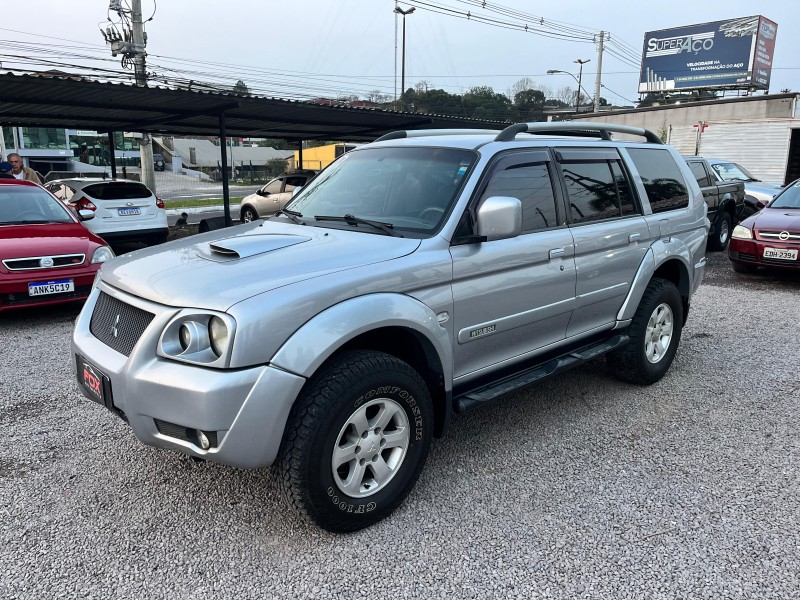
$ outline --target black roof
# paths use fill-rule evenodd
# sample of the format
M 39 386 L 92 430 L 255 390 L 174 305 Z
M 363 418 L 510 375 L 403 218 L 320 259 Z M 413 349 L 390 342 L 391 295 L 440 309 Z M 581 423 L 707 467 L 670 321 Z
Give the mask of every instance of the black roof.
M 218 136 L 220 132 L 220 114 L 225 113 L 226 136 L 276 138 L 291 140 L 315 140 L 368 141 L 394 130 L 479 128 L 502 129 L 509 123 L 481 121 L 456 117 L 398 112 L 369 108 L 353 108 L 254 96 L 108 83 L 62 74 L 7 74 L 0 74 L 0 123 L 9 126 L 76 128 L 99 131 L 127 131 L 195 136 Z

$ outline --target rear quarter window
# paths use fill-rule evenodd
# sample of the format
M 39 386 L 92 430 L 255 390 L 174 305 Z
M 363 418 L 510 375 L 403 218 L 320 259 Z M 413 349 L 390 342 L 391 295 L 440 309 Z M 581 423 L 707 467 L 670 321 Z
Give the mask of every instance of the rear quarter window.
M 667 149 L 653 148 L 628 148 L 628 152 L 640 176 L 648 197 L 653 214 L 688 207 L 689 197 L 686 182 L 681 171 L 672 154 Z
M 82 191 L 87 195 L 100 200 L 121 200 L 149 198 L 152 194 L 146 186 L 142 184 L 133 182 L 129 183 L 112 182 L 89 185 Z

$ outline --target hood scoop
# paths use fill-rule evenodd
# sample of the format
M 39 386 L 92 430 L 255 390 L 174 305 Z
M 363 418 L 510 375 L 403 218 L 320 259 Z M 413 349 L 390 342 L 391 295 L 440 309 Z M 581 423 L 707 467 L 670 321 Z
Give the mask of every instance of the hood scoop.
M 302 236 L 278 234 L 259 234 L 255 235 L 238 236 L 217 241 L 208 245 L 212 256 L 222 259 L 237 259 L 246 258 L 284 248 L 308 241 L 312 238 Z

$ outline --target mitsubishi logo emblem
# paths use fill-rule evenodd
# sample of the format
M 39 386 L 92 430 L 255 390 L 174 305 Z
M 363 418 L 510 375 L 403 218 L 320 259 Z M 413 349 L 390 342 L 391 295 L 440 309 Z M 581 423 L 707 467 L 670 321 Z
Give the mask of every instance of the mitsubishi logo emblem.
M 111 328 L 111 332 L 114 338 L 117 338 L 119 333 L 118 329 L 118 325 L 120 320 L 120 316 L 118 313 Z

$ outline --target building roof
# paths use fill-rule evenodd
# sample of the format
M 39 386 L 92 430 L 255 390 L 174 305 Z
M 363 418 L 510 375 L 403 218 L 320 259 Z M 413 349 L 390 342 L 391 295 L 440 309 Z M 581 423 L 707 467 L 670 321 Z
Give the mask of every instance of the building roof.
M 365 108 L 354 108 L 262 97 L 108 83 L 61 75 L 0 73 L 0 119 L 4 125 L 76 128 L 100 131 L 129 131 L 183 135 L 200 137 L 220 135 L 220 116 L 224 114 L 226 136 L 276 138 L 291 140 L 315 140 L 370 141 L 390 131 L 416 129 L 486 128 L 503 129 L 508 123 L 493 121 L 482 121 L 455 117 L 397 112 Z

